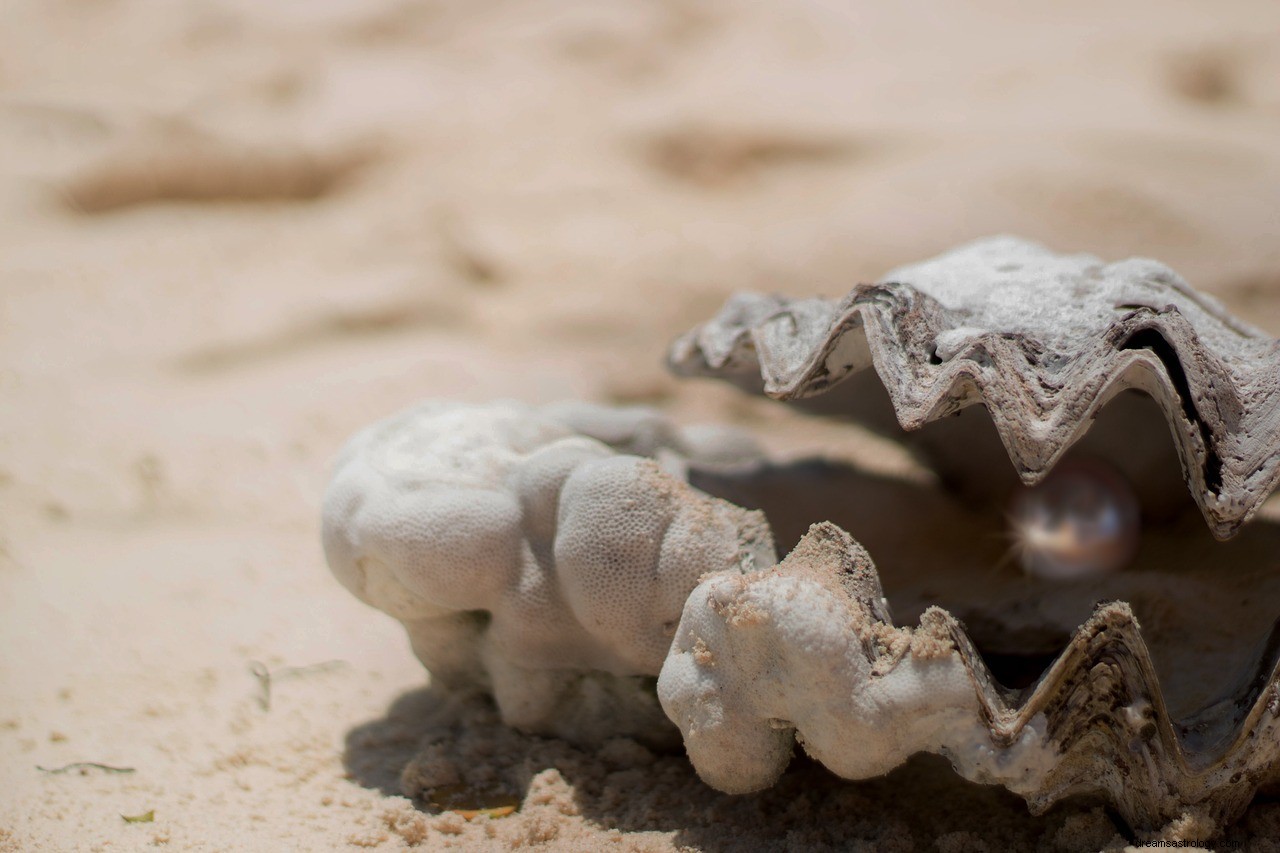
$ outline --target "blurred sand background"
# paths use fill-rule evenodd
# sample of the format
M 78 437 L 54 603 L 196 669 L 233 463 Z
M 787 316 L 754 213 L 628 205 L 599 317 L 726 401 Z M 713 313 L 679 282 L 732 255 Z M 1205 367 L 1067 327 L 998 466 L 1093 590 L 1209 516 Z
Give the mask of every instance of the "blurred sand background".
M 0 17 L 0 850 L 296 850 L 530 846 L 641 849 L 1071 850 L 1124 846 L 1108 813 L 1081 803 L 1033 820 L 1017 798 L 956 782 L 944 767 L 916 764 L 887 781 L 843 786 L 802 765 L 772 794 L 730 800 L 701 787 L 681 757 L 654 757 L 625 742 L 598 756 L 505 733 L 482 718 L 463 723 L 451 748 L 529 782 L 519 814 L 468 823 L 399 798 L 396 779 L 437 712 L 399 625 L 358 603 L 327 575 L 318 543 L 318 505 L 332 454 L 354 429 L 427 396 L 645 402 L 683 421 L 717 419 L 751 425 L 778 454 L 821 451 L 835 434 L 719 388 L 667 379 L 660 362 L 666 343 L 738 289 L 831 294 L 967 239 L 1004 231 L 1109 258 L 1157 256 L 1252 322 L 1280 334 L 1280 5 L 1273 2 L 728 2 L 724 0 L 340 0 L 306 3 L 6 0 Z M 1259 802 L 1227 839 L 1280 850 L 1280 805 Z M 132 774 L 39 772 L 82 760 L 136 768 Z M 251 662 L 275 672 L 268 708 Z M 121 820 L 154 809 L 150 824 Z

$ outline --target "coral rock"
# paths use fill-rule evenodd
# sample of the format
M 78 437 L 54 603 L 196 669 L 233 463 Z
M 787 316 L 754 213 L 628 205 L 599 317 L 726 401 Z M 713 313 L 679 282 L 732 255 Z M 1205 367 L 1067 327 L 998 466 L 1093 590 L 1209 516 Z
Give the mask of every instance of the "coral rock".
M 329 565 L 339 580 L 361 599 L 405 624 L 415 651 L 439 684 L 491 690 L 505 722 L 529 731 L 553 733 L 578 741 L 597 741 L 621 733 L 662 741 L 673 733 L 654 699 L 650 680 L 659 672 L 687 595 L 704 572 L 773 563 L 773 544 L 764 517 L 698 492 L 651 460 L 605 443 L 680 461 L 693 454 L 678 430 L 643 410 L 611 411 L 581 404 L 542 410 L 513 403 L 482 406 L 428 403 L 362 431 L 342 451 L 324 503 L 323 539 Z

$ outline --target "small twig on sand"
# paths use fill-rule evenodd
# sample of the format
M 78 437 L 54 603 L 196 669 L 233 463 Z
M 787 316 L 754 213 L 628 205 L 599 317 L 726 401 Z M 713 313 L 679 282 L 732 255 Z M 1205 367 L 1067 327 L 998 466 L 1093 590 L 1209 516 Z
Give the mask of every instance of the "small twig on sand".
M 131 767 L 119 767 L 93 762 L 75 762 L 56 768 L 48 768 L 37 765 L 36 769 L 40 771 L 52 774 L 60 774 L 76 769 L 86 769 L 91 768 L 113 773 L 131 773 L 135 772 L 135 768 Z
M 269 711 L 271 702 L 271 675 L 265 664 L 258 661 L 252 661 L 250 664 L 250 672 L 258 680 L 261 692 L 259 698 L 259 702 L 263 711 Z
M 264 663 L 257 661 L 250 661 L 250 672 L 258 680 L 260 687 L 259 703 L 264 711 L 269 711 L 271 707 L 271 682 L 302 675 L 313 674 L 338 668 L 346 665 L 347 661 L 335 659 L 314 664 L 294 667 L 283 667 L 272 673 Z

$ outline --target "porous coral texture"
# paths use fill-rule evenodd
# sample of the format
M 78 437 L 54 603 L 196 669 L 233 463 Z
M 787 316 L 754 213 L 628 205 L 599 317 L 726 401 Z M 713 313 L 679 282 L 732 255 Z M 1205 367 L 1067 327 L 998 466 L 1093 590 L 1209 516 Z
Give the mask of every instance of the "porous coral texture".
M 355 436 L 341 453 L 324 505 L 324 546 L 333 574 L 357 596 L 405 624 L 415 651 L 439 685 L 490 690 L 507 724 L 587 742 L 622 733 L 662 742 L 674 734 L 653 697 L 651 680 L 660 670 L 687 595 L 703 574 L 727 569 L 744 570 L 774 562 L 772 538 L 763 516 L 699 493 L 651 459 L 618 451 L 590 431 L 619 446 L 679 460 L 696 453 L 674 428 L 642 410 L 608 411 L 585 405 L 558 406 L 545 411 L 511 402 L 474 406 L 430 402 L 380 423 Z

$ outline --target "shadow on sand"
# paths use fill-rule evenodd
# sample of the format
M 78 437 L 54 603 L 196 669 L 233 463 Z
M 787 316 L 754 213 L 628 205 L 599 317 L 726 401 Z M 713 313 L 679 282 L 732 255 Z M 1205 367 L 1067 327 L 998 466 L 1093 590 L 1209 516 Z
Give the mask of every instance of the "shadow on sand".
M 972 784 L 957 777 L 944 759 L 921 755 L 882 779 L 853 783 L 841 780 L 799 753 L 777 785 L 759 794 L 725 796 L 701 783 L 683 754 L 658 754 L 631 740 L 617 740 L 589 750 L 558 740 L 521 734 L 503 726 L 492 709 L 476 698 L 463 703 L 428 687 L 399 696 L 384 717 L 353 728 L 346 738 L 345 765 L 354 782 L 389 795 L 411 795 L 416 808 L 428 815 L 438 814 L 428 781 L 442 789 L 470 791 L 472 809 L 502 802 L 523 802 L 521 810 L 503 821 L 520 821 L 528 810 L 532 792 L 549 776 L 573 805 L 568 811 L 601 830 L 664 833 L 672 845 L 707 851 L 747 851 L 813 849 L 931 850 L 939 840 L 953 850 L 1014 849 L 1099 850 L 1121 841 L 1119 828 L 1105 810 L 1090 802 L 1058 806 L 1042 817 L 1032 817 L 1021 799 L 997 787 Z M 988 816 L 977 832 L 975 815 Z

